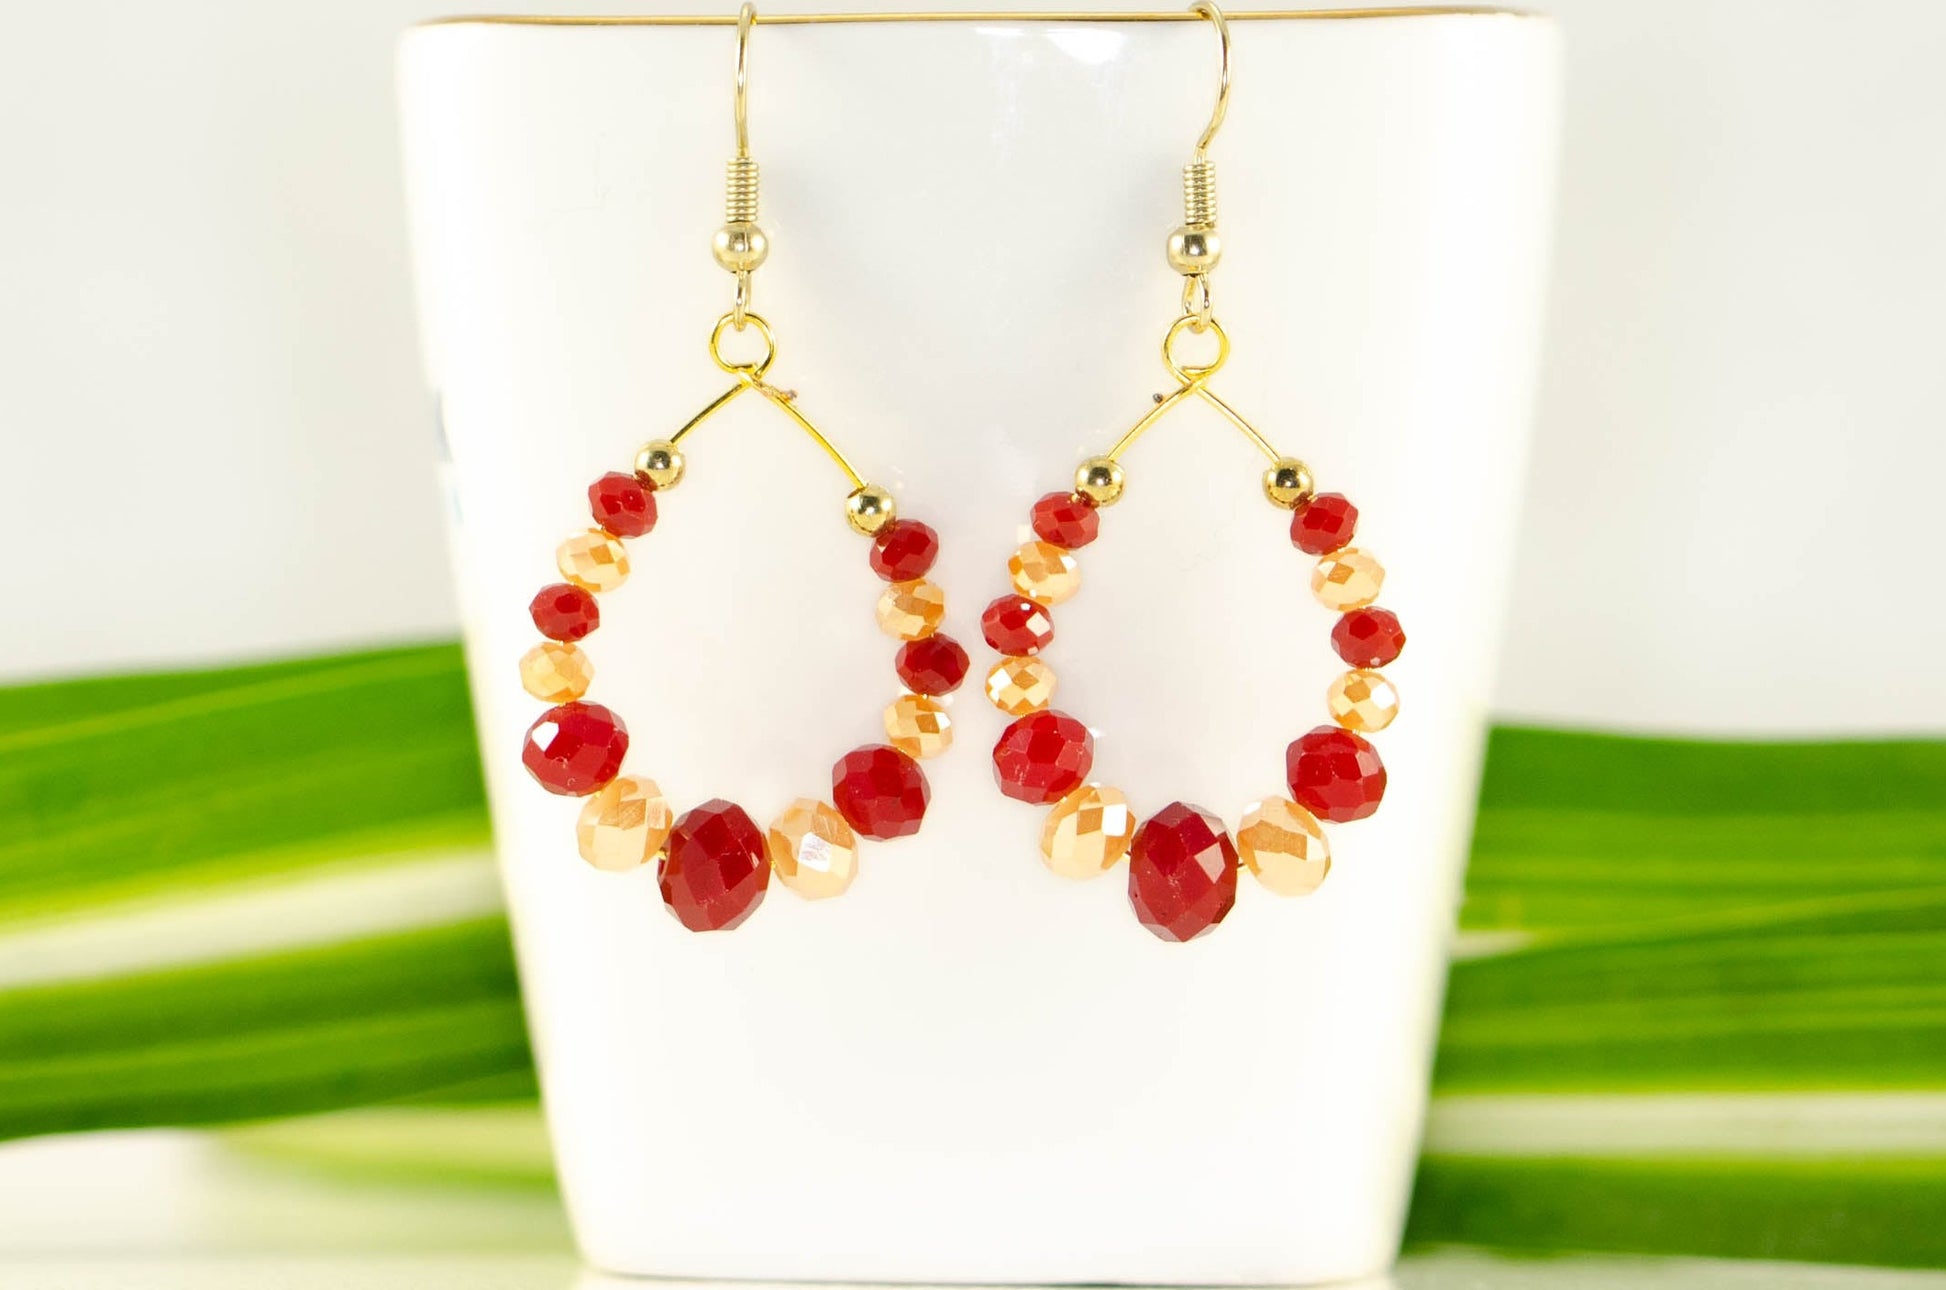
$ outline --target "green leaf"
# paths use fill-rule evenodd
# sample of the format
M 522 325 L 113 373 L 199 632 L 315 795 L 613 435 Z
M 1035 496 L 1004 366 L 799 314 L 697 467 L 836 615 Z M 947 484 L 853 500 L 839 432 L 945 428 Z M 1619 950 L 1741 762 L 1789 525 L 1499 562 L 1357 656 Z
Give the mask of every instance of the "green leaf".
M 1579 1250 L 1921 1267 L 1946 1266 L 1946 1161 L 1933 1159 L 1787 1160 L 1651 1160 L 1428 1157 L 1420 1166 L 1407 1233 L 1409 1247 L 1461 1243 L 1533 1251 Z
M 213 882 L 280 874 L 363 855 L 441 846 L 478 845 L 488 835 L 477 754 L 459 651 L 443 645 L 228 670 L 47 684 L 0 692 L 0 817 L 10 824 L 0 843 L 0 921 L 39 918 L 116 901 L 196 891 Z
M 493 919 L 222 963 L 0 993 L 0 1137 L 130 1125 L 210 1123 L 280 1116 L 388 1100 L 475 1080 L 526 1075 L 530 1062 L 505 924 Z

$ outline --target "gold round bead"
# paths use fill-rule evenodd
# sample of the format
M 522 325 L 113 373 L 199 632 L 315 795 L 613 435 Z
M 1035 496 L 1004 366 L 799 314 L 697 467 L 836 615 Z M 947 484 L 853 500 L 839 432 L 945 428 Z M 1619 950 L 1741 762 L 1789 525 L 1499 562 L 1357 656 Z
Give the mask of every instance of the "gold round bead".
M 745 221 L 736 221 L 725 225 L 714 233 L 712 251 L 717 263 L 726 270 L 735 273 L 753 271 L 765 261 L 769 251 L 767 235 L 756 223 Z
M 673 488 L 682 480 L 686 468 L 683 454 L 672 442 L 665 440 L 654 440 L 642 446 L 635 459 L 634 469 L 637 476 L 658 490 Z
M 1075 477 L 1075 490 L 1099 506 L 1109 506 L 1119 500 L 1124 490 L 1125 474 L 1119 463 L 1107 457 L 1093 457 L 1083 462 L 1077 470 Z
M 866 536 L 873 536 L 895 519 L 897 511 L 895 500 L 889 491 L 873 484 L 866 484 L 853 491 L 847 498 L 847 522 L 854 531 Z
M 1308 467 L 1298 459 L 1286 457 L 1276 460 L 1263 474 L 1263 487 L 1266 497 L 1274 504 L 1285 509 L 1293 509 L 1315 496 L 1316 488 L 1314 476 Z
M 1172 230 L 1167 243 L 1167 256 L 1170 266 L 1181 274 L 1190 275 L 1206 273 L 1215 268 L 1220 260 L 1222 251 L 1220 238 L 1213 228 L 1184 225 Z

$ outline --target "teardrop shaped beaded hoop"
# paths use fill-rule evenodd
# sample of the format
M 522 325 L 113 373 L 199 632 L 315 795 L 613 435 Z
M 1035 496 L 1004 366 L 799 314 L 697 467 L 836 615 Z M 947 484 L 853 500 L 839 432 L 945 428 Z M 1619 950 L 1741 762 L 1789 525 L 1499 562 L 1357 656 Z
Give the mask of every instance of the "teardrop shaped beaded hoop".
M 718 345 L 734 321 L 726 313 L 711 338 L 711 354 L 738 383 L 669 439 L 651 442 L 638 453 L 633 472 L 606 473 L 588 488 L 593 526 L 566 538 L 555 554 L 562 581 L 542 588 L 529 607 L 542 640 L 520 660 L 523 688 L 549 706 L 526 731 L 522 756 L 529 774 L 549 793 L 586 798 L 575 832 L 581 856 L 599 870 L 626 871 L 656 860 L 661 896 L 670 913 L 692 931 L 728 930 L 741 924 L 763 902 L 771 876 L 809 900 L 840 894 L 855 877 L 859 836 L 884 841 L 918 832 L 930 800 L 929 785 L 916 760 L 945 751 L 953 729 L 943 699 L 960 686 L 969 665 L 965 650 L 938 630 L 945 609 L 944 593 L 926 577 L 938 555 L 938 536 L 924 523 L 897 519 L 892 495 L 863 481 L 842 454 L 795 408 L 795 395 L 764 381 L 776 349 L 763 318 L 745 315 L 768 347 L 762 359 L 741 364 L 724 359 Z M 582 642 L 601 624 L 598 597 L 618 589 L 630 574 L 628 543 L 648 535 L 658 522 L 658 501 L 684 477 L 681 440 L 735 397 L 752 389 L 783 410 L 827 451 L 855 486 L 846 502 L 849 526 L 871 539 L 870 565 L 886 584 L 876 606 L 880 628 L 901 642 L 895 665 L 905 689 L 882 714 L 887 742 L 853 748 L 833 766 L 830 801 L 798 797 L 761 831 L 742 807 L 712 798 L 677 817 L 654 780 L 622 773 L 630 738 L 619 714 L 585 698 L 595 674 Z
M 1330 867 L 1330 849 L 1322 824 L 1356 821 L 1377 811 L 1388 779 L 1377 751 L 1365 736 L 1387 727 L 1398 713 L 1398 694 L 1379 669 L 1398 657 L 1406 640 L 1396 615 L 1375 605 L 1385 573 L 1370 553 L 1352 545 L 1359 511 L 1340 494 L 1317 494 L 1309 468 L 1278 453 L 1206 384 L 1228 355 L 1228 339 L 1215 319 L 1184 315 L 1164 339 L 1164 362 L 1180 383 L 1109 452 L 1080 465 L 1072 492 L 1049 493 L 1034 504 L 1030 518 L 1034 535 L 1007 562 L 1013 590 L 989 604 L 981 619 L 986 642 L 1002 655 L 986 675 L 988 699 L 1012 720 L 993 747 L 994 771 L 1002 794 L 1049 808 L 1039 844 L 1049 870 L 1068 879 L 1096 878 L 1129 858 L 1129 901 L 1141 924 L 1164 941 L 1185 942 L 1209 931 L 1227 916 L 1236 901 L 1239 869 L 1247 868 L 1273 893 L 1298 896 L 1316 890 Z M 1286 750 L 1285 779 L 1291 796 L 1256 801 L 1243 813 L 1234 840 L 1219 817 L 1199 806 L 1176 800 L 1139 824 L 1124 793 L 1090 780 L 1096 750 L 1085 723 L 1052 707 L 1056 675 L 1041 656 L 1054 640 L 1053 608 L 1080 590 L 1077 551 L 1098 537 L 1102 509 L 1119 500 L 1125 484 L 1119 456 L 1165 413 L 1194 396 L 1210 404 L 1246 433 L 1271 461 L 1262 482 L 1270 502 L 1293 511 L 1290 533 L 1293 547 L 1315 560 L 1308 577 L 1314 597 L 1338 615 L 1330 636 L 1337 653 L 1351 668 L 1331 683 L 1325 698 L 1330 721 L 1297 737 Z M 1178 362 L 1172 350 L 1184 331 L 1214 332 L 1219 349 L 1213 361 L 1199 366 Z

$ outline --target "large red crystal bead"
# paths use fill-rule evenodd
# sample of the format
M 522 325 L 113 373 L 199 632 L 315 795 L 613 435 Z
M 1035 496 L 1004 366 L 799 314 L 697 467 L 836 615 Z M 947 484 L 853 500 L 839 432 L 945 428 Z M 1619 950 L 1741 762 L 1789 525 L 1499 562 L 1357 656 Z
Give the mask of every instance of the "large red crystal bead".
M 999 790 L 1008 797 L 1037 805 L 1054 802 L 1082 786 L 1093 764 L 1093 739 L 1087 727 L 1077 719 L 1052 709 L 1032 713 L 1013 722 L 1003 731 L 992 752 Z
M 1094 504 L 1083 497 L 1070 493 L 1050 493 L 1034 503 L 1031 514 L 1032 528 L 1041 540 L 1066 549 L 1078 549 L 1094 541 L 1098 535 L 1100 516 Z
M 914 693 L 933 696 L 942 696 L 951 693 L 963 683 L 970 664 L 968 652 L 949 636 L 937 633 L 903 644 L 896 655 L 895 666 L 901 681 Z
M 1016 595 L 1005 595 L 991 602 L 982 615 L 983 634 L 987 644 L 1004 655 L 1015 656 L 1032 655 L 1047 647 L 1055 637 L 1053 623 L 1046 608 L 1029 599 Z
M 764 835 L 740 806 L 715 798 L 683 814 L 670 830 L 658 869 L 659 890 L 667 908 L 687 929 L 698 932 L 734 929 L 747 919 L 764 900 L 770 873 Z
M 523 751 L 523 762 L 534 779 L 550 792 L 568 796 L 590 795 L 616 777 L 630 741 L 623 720 L 604 705 L 573 701 L 545 711 L 527 730 Z
M 636 537 L 650 533 L 656 521 L 657 512 L 652 490 L 633 474 L 613 472 L 604 475 L 589 487 L 588 494 L 593 518 L 600 527 L 619 537 Z
M 1358 734 L 1330 725 L 1315 728 L 1290 744 L 1287 750 L 1287 778 L 1293 799 L 1324 821 L 1347 822 L 1364 818 L 1376 812 L 1386 787 L 1387 775 L 1376 749 Z
M 1322 556 L 1338 550 L 1347 545 L 1353 537 L 1358 516 L 1358 509 L 1342 494 L 1328 493 L 1315 496 L 1295 509 L 1291 527 L 1291 540 L 1294 546 L 1309 554 Z
M 1205 933 L 1223 920 L 1234 906 L 1237 892 L 1238 851 L 1219 819 L 1203 809 L 1179 801 L 1169 805 L 1138 827 L 1130 846 L 1129 900 L 1140 922 L 1158 938 L 1184 943 Z
M 1335 650 L 1348 665 L 1358 668 L 1380 668 L 1397 660 L 1406 642 L 1406 637 L 1396 615 L 1382 608 L 1366 607 L 1345 612 L 1331 630 L 1331 639 Z
M 935 562 L 939 549 L 938 537 L 933 529 L 919 521 L 895 520 L 879 531 L 873 542 L 870 557 L 872 567 L 883 579 L 895 582 L 912 580 L 924 576 Z
M 855 831 L 870 838 L 885 840 L 918 833 L 930 800 L 930 787 L 916 761 L 893 747 L 879 745 L 856 748 L 839 759 L 833 769 L 833 803 Z
M 594 595 L 582 588 L 565 582 L 544 587 L 530 602 L 530 614 L 537 629 L 545 636 L 556 641 L 571 642 L 583 639 L 599 625 L 599 610 Z

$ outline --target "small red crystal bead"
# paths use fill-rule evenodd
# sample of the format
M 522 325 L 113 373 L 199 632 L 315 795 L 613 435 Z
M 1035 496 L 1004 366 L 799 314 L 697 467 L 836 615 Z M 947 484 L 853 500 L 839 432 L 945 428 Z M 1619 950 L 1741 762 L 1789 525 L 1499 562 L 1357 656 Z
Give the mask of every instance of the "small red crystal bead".
M 658 869 L 659 888 L 667 909 L 690 931 L 731 930 L 743 923 L 765 898 L 770 872 L 764 835 L 740 806 L 715 798 L 683 814 L 671 828 Z
M 1206 933 L 1231 912 L 1237 895 L 1238 851 L 1219 818 L 1202 809 L 1178 800 L 1139 826 L 1130 845 L 1129 900 L 1139 921 L 1156 936 L 1167 941 L 1186 942 Z
M 1338 655 L 1351 667 L 1374 668 L 1389 664 L 1398 658 L 1407 640 L 1396 615 L 1382 608 L 1366 607 L 1343 613 L 1331 631 L 1331 640 Z
M 639 537 L 651 531 L 656 521 L 657 512 L 652 490 L 633 474 L 611 472 L 596 480 L 588 490 L 591 512 L 597 525 L 618 537 Z
M 1031 521 L 1036 535 L 1042 540 L 1065 549 L 1078 549 L 1094 541 L 1098 535 L 1100 516 L 1094 504 L 1085 498 L 1073 493 L 1050 493 L 1037 501 L 1032 508 Z
M 544 587 L 530 602 L 530 614 L 537 629 L 549 639 L 564 642 L 578 641 L 590 633 L 599 625 L 599 609 L 594 595 L 584 589 L 565 582 Z
M 620 716 L 598 703 L 571 702 L 548 709 L 527 730 L 523 750 L 523 762 L 533 778 L 551 793 L 569 796 L 590 795 L 616 777 L 629 744 L 627 730 Z
M 1082 786 L 1093 764 L 1093 738 L 1087 727 L 1077 719 L 1052 709 L 1032 713 L 1013 722 L 1001 733 L 992 753 L 999 790 L 1008 797 L 1034 804 L 1052 803 Z
M 938 555 L 939 544 L 936 532 L 924 523 L 908 520 L 896 520 L 882 528 L 874 539 L 870 556 L 872 569 L 889 582 L 907 581 L 922 577 L 931 569 Z
M 1387 774 L 1375 748 L 1358 734 L 1330 725 L 1315 728 L 1290 744 L 1287 750 L 1287 776 L 1292 798 L 1320 819 L 1336 822 L 1347 822 L 1368 817 L 1377 810 L 1386 787 Z
M 1294 546 L 1309 554 L 1322 556 L 1341 549 L 1351 541 L 1355 531 L 1358 515 L 1358 509 L 1342 494 L 1328 493 L 1317 495 L 1295 508 L 1291 526 L 1291 540 Z
M 1015 656 L 1032 655 L 1047 647 L 1055 637 L 1053 623 L 1046 607 L 1018 595 L 1005 595 L 991 602 L 983 612 L 981 620 L 984 638 L 989 646 L 1005 655 Z
M 841 757 L 833 769 L 833 803 L 856 832 L 881 841 L 918 833 L 929 802 L 931 788 L 915 760 L 895 748 L 879 745 L 859 747 Z
M 968 652 L 949 636 L 936 633 L 931 636 L 907 642 L 897 652 L 894 665 L 901 680 L 907 688 L 917 694 L 941 696 L 951 693 L 963 683 L 970 664 Z

